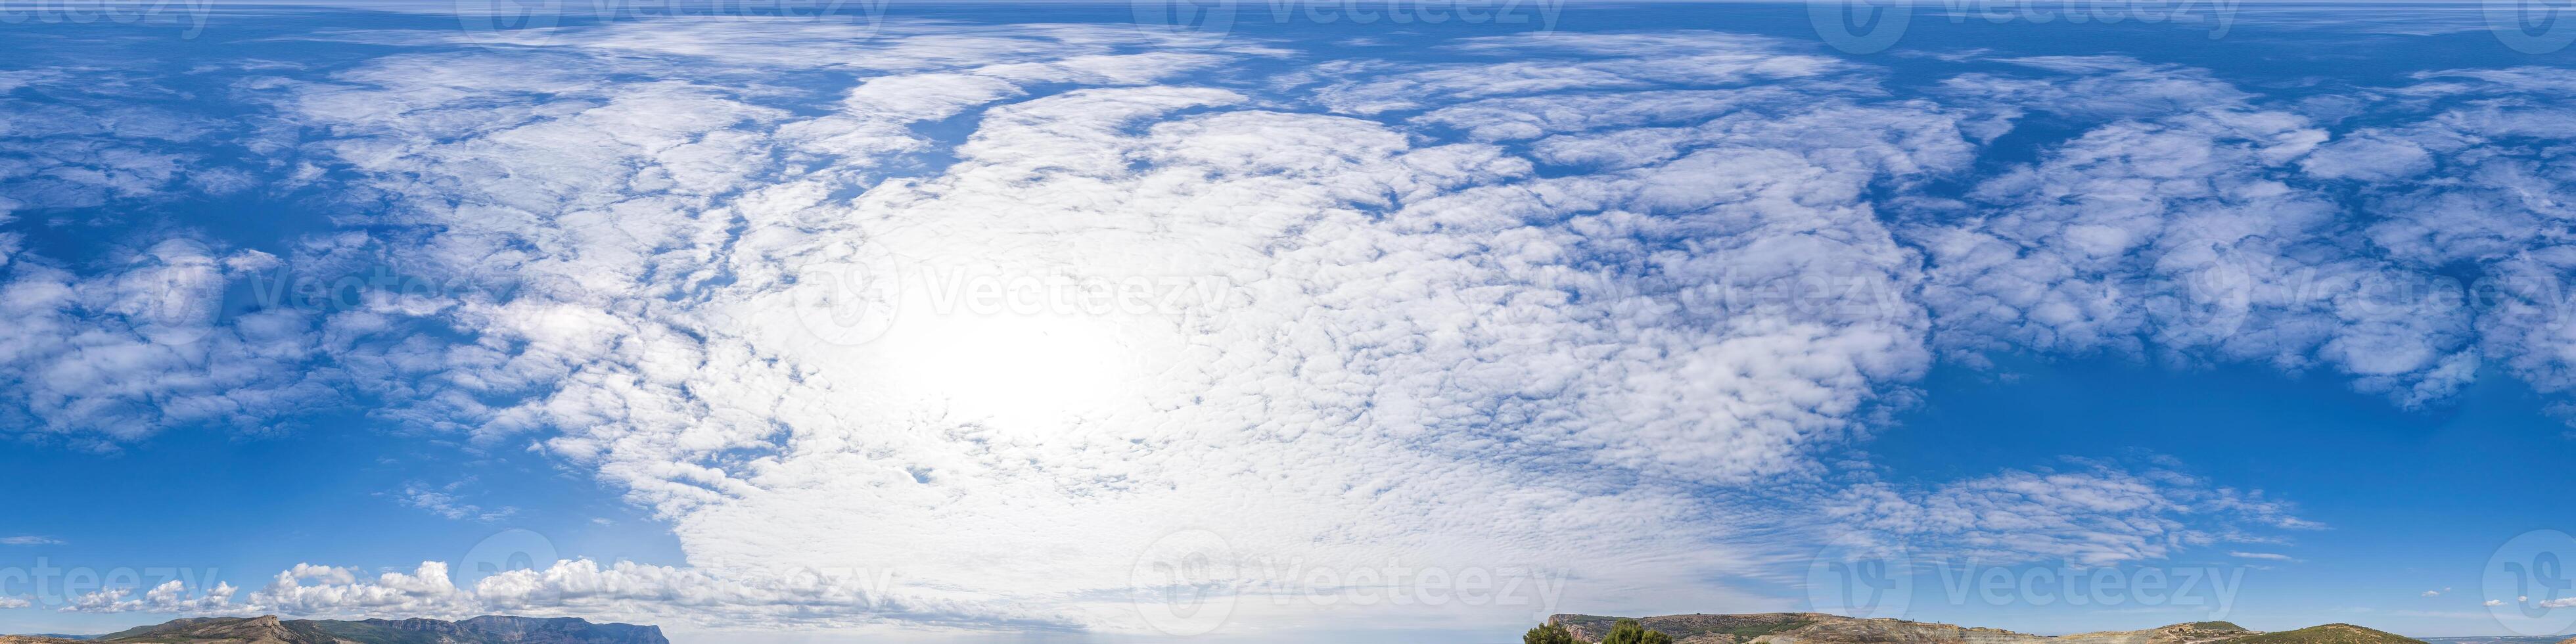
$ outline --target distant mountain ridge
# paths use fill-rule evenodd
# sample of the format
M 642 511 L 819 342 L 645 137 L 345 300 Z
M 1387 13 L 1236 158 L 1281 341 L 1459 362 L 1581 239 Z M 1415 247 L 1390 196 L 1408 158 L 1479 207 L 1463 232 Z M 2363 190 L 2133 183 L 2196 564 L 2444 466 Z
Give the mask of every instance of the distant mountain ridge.
M 453 622 L 429 619 L 343 621 L 339 620 L 281 620 L 276 615 L 246 618 L 190 618 L 108 634 L 88 640 L 37 636 L 0 636 L 0 644 L 528 644 L 670 644 L 658 627 L 611 623 L 594 623 L 578 618 L 541 618 L 486 616 Z
M 2349 624 L 2332 624 L 2275 633 L 2252 631 L 2225 621 L 2190 622 L 2143 630 L 2090 632 L 2058 636 L 2035 635 L 2004 630 L 1889 619 L 1861 619 L 1821 613 L 1761 613 L 1716 615 L 1700 614 L 1629 618 L 1566 614 L 1550 616 L 1549 622 L 1563 626 L 1578 640 L 1597 643 L 1619 619 L 1637 619 L 1644 628 L 1670 635 L 1677 644 L 2220 644 L 2427 644 L 2422 641 Z

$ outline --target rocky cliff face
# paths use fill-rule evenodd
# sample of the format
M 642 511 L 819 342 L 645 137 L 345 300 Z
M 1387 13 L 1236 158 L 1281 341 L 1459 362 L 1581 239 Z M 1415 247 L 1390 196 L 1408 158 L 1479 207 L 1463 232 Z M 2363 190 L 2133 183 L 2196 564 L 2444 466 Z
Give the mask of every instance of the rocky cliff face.
M 577 618 L 539 618 L 484 616 L 457 622 L 426 619 L 313 622 L 319 629 L 336 637 L 371 644 L 375 642 L 402 643 L 417 641 L 447 644 L 668 644 L 658 627 L 621 624 L 596 624 Z

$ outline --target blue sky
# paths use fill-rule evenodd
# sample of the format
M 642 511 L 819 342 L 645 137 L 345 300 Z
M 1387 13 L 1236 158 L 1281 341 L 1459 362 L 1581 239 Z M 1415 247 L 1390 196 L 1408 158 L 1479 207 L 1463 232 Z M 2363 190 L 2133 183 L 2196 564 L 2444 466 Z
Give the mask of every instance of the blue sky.
M 0 336 L 0 465 L 23 482 L 0 502 L 0 632 L 103 632 L 179 616 L 272 613 L 321 618 L 531 614 L 658 623 L 702 641 L 1503 641 L 1546 615 L 1821 610 L 2062 634 L 2224 618 L 2267 631 L 2342 620 L 2418 636 L 2567 633 L 2569 590 L 2504 591 L 2508 564 L 2576 550 L 2569 513 L 2569 255 L 2571 55 L 2506 47 L 2475 5 L 2210 5 L 2211 18 L 2068 22 L 2057 2 L 1968 17 L 1922 2 L 1883 51 L 1833 37 L 1806 4 L 1349 3 L 1307 11 L 1243 4 L 1226 21 L 1159 25 L 1147 4 L 837 5 L 830 14 L 548 15 L 508 29 L 445 5 L 172 6 L 152 19 L 0 23 L 17 56 L 0 70 L 0 302 L 19 323 Z M 1888 562 L 1905 571 L 1902 601 L 1836 604 L 1843 562 Z M 2057 581 L 2205 578 L 2219 585 L 2077 605 Z M 1376 18 L 1427 9 L 1493 12 L 1431 24 Z

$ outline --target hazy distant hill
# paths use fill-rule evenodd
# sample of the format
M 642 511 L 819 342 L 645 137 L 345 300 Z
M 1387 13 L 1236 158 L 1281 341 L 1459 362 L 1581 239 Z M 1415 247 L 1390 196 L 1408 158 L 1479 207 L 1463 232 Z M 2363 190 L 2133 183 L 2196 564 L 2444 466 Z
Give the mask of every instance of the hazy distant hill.
M 2142 630 L 2093 632 L 2059 636 L 2044 636 L 1994 629 L 1888 619 L 1859 619 L 1819 613 L 1762 613 L 1722 615 L 1689 614 L 1637 618 L 1644 627 L 1672 636 L 1677 644 L 2348 644 L 2426 644 L 2421 641 L 2348 624 L 2334 624 L 2276 633 L 2259 633 L 2225 621 L 2193 622 Z M 1550 617 L 1583 641 L 1598 641 L 1619 618 L 1569 614 Z
M 37 636 L 0 636 L 0 644 L 402 644 L 670 644 L 657 627 L 622 624 L 597 624 L 576 618 L 535 618 L 488 616 L 454 622 L 426 619 L 345 621 L 329 620 L 281 620 L 274 616 L 248 618 L 190 618 L 128 630 L 84 640 Z
M 2564 644 L 2564 642 L 2576 642 L 2576 639 L 2567 639 L 2562 636 L 2538 636 L 2534 637 L 2518 636 L 2469 636 L 2467 637 L 2428 637 L 2420 639 L 2431 644 Z

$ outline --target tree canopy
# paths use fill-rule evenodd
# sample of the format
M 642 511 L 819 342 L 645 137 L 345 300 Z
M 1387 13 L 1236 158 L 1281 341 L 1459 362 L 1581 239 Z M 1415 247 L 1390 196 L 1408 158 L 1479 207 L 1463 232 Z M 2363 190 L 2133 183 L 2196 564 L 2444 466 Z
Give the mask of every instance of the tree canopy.
M 1526 632 L 1523 639 L 1524 644 L 1580 644 L 1564 626 L 1552 623 L 1545 623 Z
M 1609 633 L 1603 637 L 1600 644 L 1672 644 L 1672 638 L 1666 633 L 1645 629 L 1639 621 L 1631 619 L 1623 619 L 1615 623 Z

